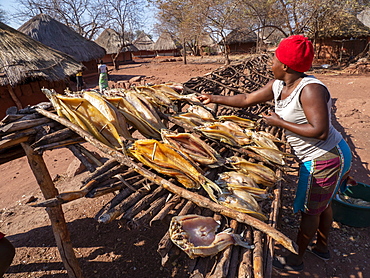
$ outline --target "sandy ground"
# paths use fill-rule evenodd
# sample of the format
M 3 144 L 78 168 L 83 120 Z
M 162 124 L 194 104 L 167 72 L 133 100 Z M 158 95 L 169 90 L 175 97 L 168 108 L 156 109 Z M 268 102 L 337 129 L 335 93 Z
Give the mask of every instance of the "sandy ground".
M 100 224 L 93 218 L 98 211 L 113 195 L 93 199 L 81 199 L 62 206 L 71 235 L 72 243 L 84 273 L 85 277 L 185 277 L 181 272 L 174 274 L 169 270 L 161 267 L 160 256 L 156 253 L 157 245 L 168 227 L 159 226 L 137 230 L 131 230 L 117 222 L 106 224 Z M 8 272 L 4 277 L 67 277 L 56 246 L 47 213 L 41 208 L 32 208 L 26 204 L 31 197 L 42 199 L 42 195 L 24 156 L 0 166 L 0 231 L 4 232 L 16 248 L 16 256 Z M 338 72 L 317 72 L 314 74 L 327 85 L 335 101 L 335 125 L 350 145 L 354 156 L 352 174 L 358 182 L 369 183 L 369 168 L 370 154 L 367 150 L 368 136 L 370 129 L 370 75 L 349 75 Z M 305 254 L 305 270 L 299 274 L 274 273 L 275 277 L 285 276 L 306 277 L 370 277 L 369 228 L 354 228 L 334 221 L 332 228 L 332 237 L 330 244 L 332 260 L 324 262 L 310 254 Z M 120 70 L 111 72 L 111 78 L 115 80 L 127 80 L 140 75 L 149 83 L 184 82 L 193 77 L 201 76 L 221 66 L 223 61 L 220 57 L 212 58 L 205 57 L 195 59 L 190 57 L 186 66 L 181 61 L 165 62 L 158 59 L 149 60 L 137 60 L 135 64 L 121 65 Z M 59 179 L 57 186 L 60 193 L 74 188 L 67 173 L 70 165 L 76 161 L 67 148 L 45 152 L 44 158 L 53 179 Z M 290 206 L 293 185 L 288 185 L 284 193 L 288 195 L 283 200 L 282 231 L 291 238 L 295 239 L 298 221 L 298 216 L 292 214 Z M 88 88 L 94 88 L 97 84 L 97 76 L 90 76 L 85 78 Z M 84 174 L 78 176 L 83 179 Z

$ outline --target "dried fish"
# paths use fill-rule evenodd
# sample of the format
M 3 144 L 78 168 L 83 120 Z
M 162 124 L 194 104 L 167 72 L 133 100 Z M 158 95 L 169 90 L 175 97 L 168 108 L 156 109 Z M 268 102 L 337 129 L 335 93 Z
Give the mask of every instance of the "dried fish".
M 251 249 L 255 247 L 242 240 L 240 235 L 231 233 L 230 229 L 216 234 L 217 229 L 219 228 L 219 224 L 213 219 L 214 218 L 191 214 L 193 215 L 174 216 L 171 220 L 169 231 L 171 241 L 187 254 L 192 259 L 199 256 L 202 257 L 212 256 L 222 251 L 231 245 L 239 245 L 245 248 Z
M 194 127 L 203 125 L 204 124 L 204 120 L 198 115 L 194 113 L 179 113 L 179 114 L 172 116 L 173 118 L 184 122 L 185 123 Z
M 196 114 L 202 118 L 203 120 L 212 122 L 216 121 L 216 120 L 211 112 L 209 111 L 204 107 L 197 105 L 192 105 L 188 107 L 188 112 Z
M 109 121 L 113 124 L 116 129 L 118 133 L 126 139 L 131 140 L 133 139 L 130 133 L 127 128 L 127 124 L 126 120 L 112 104 L 108 101 L 100 94 L 94 91 L 84 91 L 83 98 L 85 99 L 103 114 L 107 119 Z
M 222 165 L 225 161 L 212 147 L 207 144 L 202 140 L 194 135 L 189 133 L 179 133 L 171 132 L 170 130 L 162 129 L 161 134 L 163 141 L 171 145 L 178 150 L 185 153 L 192 159 L 197 162 L 203 165 L 206 165 L 210 167 L 218 167 Z
M 225 115 L 224 116 L 220 116 L 219 115 L 218 120 L 223 122 L 226 121 L 231 121 L 239 125 L 240 127 L 250 129 L 255 129 L 260 125 L 257 122 L 249 119 L 243 118 L 233 115 L 228 115 L 230 116 Z
M 246 201 L 232 193 L 228 193 L 221 195 L 218 200 L 220 204 L 221 204 L 227 207 L 250 215 L 262 221 L 266 221 L 268 219 L 267 218 L 263 213 L 259 212 L 260 208 L 258 204 L 256 206 L 254 203 L 250 203 Z
M 56 109 L 59 116 L 68 118 L 71 122 L 80 126 L 80 127 L 94 136 L 99 140 L 109 146 L 119 149 L 123 149 L 123 143 L 121 137 L 112 123 L 96 108 L 92 105 L 84 98 L 70 97 L 57 94 L 55 91 L 51 91 L 47 89 L 42 90 L 51 101 L 53 105 L 56 105 Z
M 177 180 L 187 188 L 199 189 L 201 185 L 209 195 L 211 199 L 217 202 L 217 199 L 213 191 L 219 194 L 223 191 L 213 182 L 201 174 L 191 161 L 176 151 L 176 149 L 169 145 L 153 139 L 142 139 L 134 142 L 128 149 L 128 153 L 144 164 L 160 173 L 176 178 Z
M 246 174 L 248 176 L 249 176 L 254 179 L 254 180 L 257 184 L 261 184 L 268 187 L 273 187 L 275 183 L 278 179 L 274 171 L 267 167 L 263 165 L 252 163 L 242 158 L 235 156 L 234 156 L 227 159 L 227 163 L 228 161 L 236 170 Z
M 289 154 L 276 149 L 264 147 L 250 146 L 243 147 L 253 151 L 268 160 L 279 165 L 284 165 L 286 164 L 285 159 L 288 156 L 293 156 Z

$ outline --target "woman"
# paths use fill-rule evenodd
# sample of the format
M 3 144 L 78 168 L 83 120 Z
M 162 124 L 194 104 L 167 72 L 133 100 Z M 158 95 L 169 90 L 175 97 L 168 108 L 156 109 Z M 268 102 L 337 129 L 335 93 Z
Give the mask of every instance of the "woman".
M 329 259 L 328 238 L 332 222 L 331 200 L 349 171 L 351 164 L 351 151 L 341 135 L 331 124 L 331 110 L 332 102 L 329 91 L 323 83 L 312 76 L 307 76 L 304 72 L 309 70 L 312 65 L 314 54 L 312 43 L 302 35 L 294 35 L 282 40 L 277 49 L 273 60 L 272 69 L 275 79 L 271 81 L 262 88 L 250 94 L 240 94 L 232 96 L 202 95 L 198 98 L 205 104 L 214 103 L 237 107 L 246 107 L 275 99 L 275 112 L 271 111 L 263 115 L 265 123 L 285 129 L 287 139 L 300 162 L 299 178 L 293 207 L 295 212 L 301 211 L 301 222 L 297 238 L 298 254 L 291 253 L 286 257 L 274 257 L 273 266 L 279 269 L 299 271 L 303 270 L 303 255 L 307 249 L 323 260 Z M 310 243 L 316 234 L 316 244 Z
M 6 239 L 4 234 L 0 232 L 0 277 L 3 277 L 3 275 L 7 270 L 11 264 L 15 255 L 15 249 L 13 245 Z
M 106 65 L 104 64 L 102 60 L 101 59 L 98 66 L 99 78 L 99 85 L 100 93 L 104 92 L 102 91 L 108 88 L 108 69 Z

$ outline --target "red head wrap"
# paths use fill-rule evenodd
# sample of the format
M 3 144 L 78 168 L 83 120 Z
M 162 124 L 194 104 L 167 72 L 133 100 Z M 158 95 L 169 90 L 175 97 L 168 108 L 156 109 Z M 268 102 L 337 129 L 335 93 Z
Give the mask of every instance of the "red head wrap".
M 301 35 L 294 35 L 289 37 L 282 40 L 279 45 L 275 52 L 275 54 L 278 60 L 290 68 L 298 72 L 303 72 L 307 71 L 311 68 L 314 55 L 313 45 L 307 38 Z

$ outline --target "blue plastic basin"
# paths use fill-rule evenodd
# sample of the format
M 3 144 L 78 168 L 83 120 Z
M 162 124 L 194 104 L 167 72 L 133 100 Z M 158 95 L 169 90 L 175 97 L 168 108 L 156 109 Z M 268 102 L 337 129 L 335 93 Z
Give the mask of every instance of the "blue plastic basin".
M 362 206 L 348 203 L 340 199 L 340 198 L 337 194 L 333 199 L 332 203 L 333 215 L 334 220 L 343 224 L 354 227 L 370 227 L 370 207 Z M 357 198 L 370 202 L 370 186 L 362 183 L 358 183 L 357 185 L 348 187 L 344 194 L 350 197 Z

